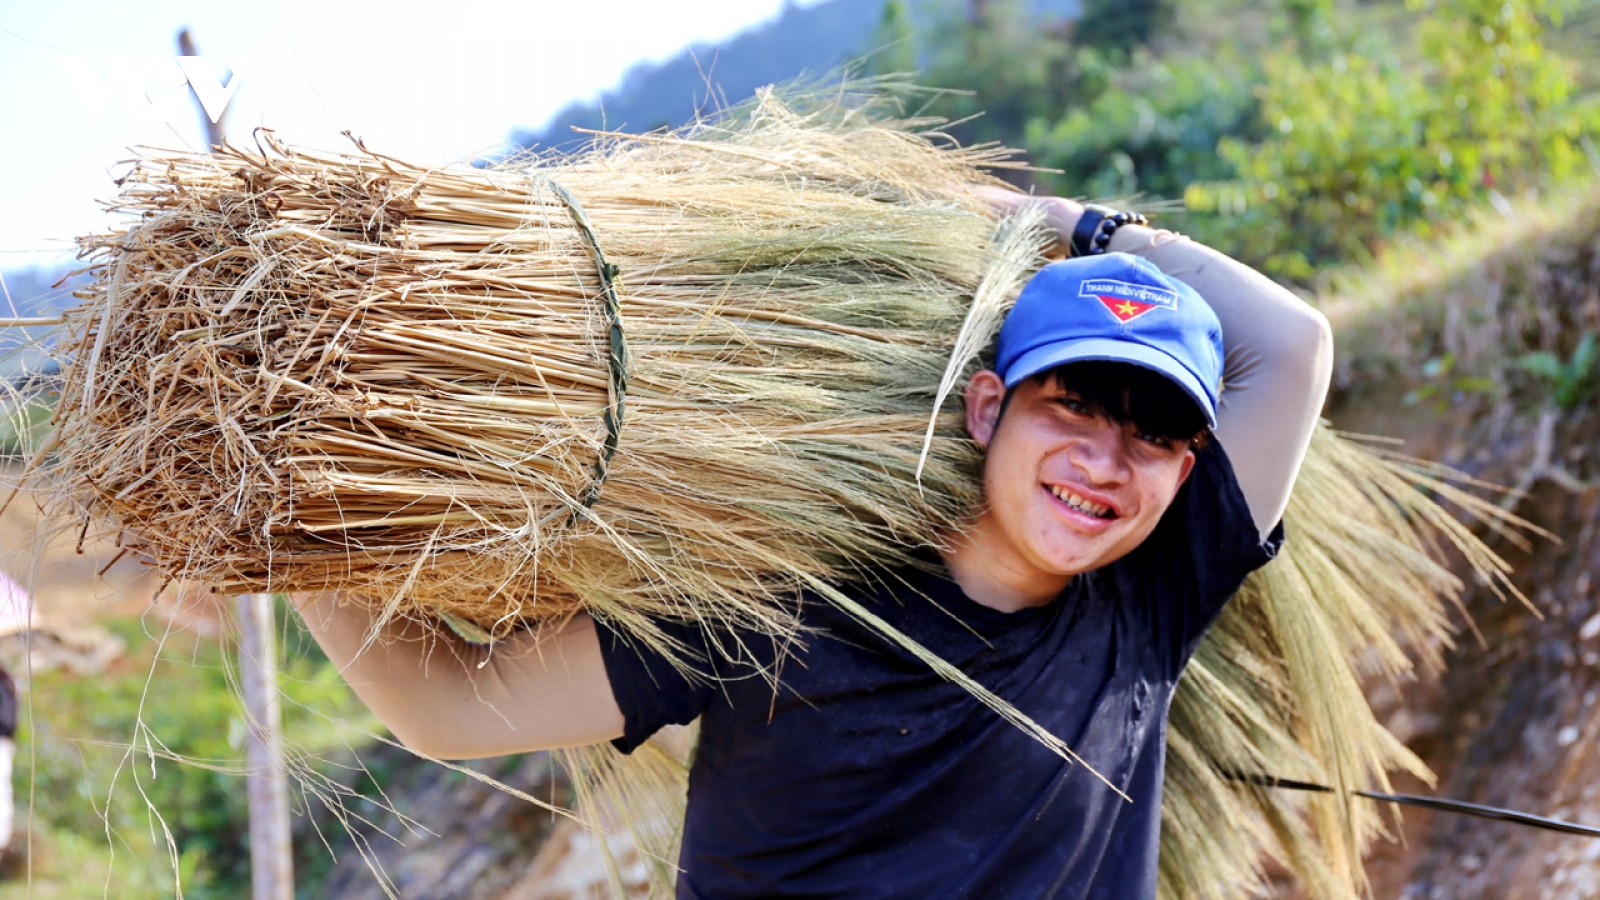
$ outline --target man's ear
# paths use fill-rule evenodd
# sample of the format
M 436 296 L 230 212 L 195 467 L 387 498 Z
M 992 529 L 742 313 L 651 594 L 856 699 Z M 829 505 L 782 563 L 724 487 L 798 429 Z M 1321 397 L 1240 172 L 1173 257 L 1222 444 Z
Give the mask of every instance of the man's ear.
M 992 370 L 982 370 L 975 373 L 968 382 L 965 391 L 965 407 L 966 427 L 971 437 L 982 447 L 987 449 L 996 429 L 1006 390 L 1003 380 Z
M 1185 451 L 1185 456 L 1181 465 L 1180 475 L 1176 483 L 1174 490 L 1174 499 L 1177 492 L 1186 482 L 1193 470 L 1196 463 L 1196 454 L 1194 448 L 1190 448 Z

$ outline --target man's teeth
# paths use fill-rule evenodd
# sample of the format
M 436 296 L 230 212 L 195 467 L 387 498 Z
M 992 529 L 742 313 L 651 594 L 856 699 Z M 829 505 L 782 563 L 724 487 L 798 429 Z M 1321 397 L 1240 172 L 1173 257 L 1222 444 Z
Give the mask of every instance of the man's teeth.
M 1111 510 L 1108 506 L 1091 502 L 1074 493 L 1059 486 L 1051 485 L 1050 489 L 1052 493 L 1070 507 L 1097 517 L 1108 518 Z

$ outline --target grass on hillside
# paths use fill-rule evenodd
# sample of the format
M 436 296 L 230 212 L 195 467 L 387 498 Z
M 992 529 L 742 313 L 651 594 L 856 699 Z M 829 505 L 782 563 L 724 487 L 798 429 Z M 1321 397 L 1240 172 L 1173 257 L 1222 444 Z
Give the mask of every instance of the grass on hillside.
M 1406 402 L 1460 410 L 1475 405 L 1492 406 L 1507 402 L 1522 408 L 1573 408 L 1592 397 L 1600 374 L 1589 350 L 1600 331 L 1600 306 L 1593 301 L 1592 283 L 1600 273 L 1600 182 L 1588 182 L 1548 196 L 1526 198 L 1480 209 L 1460 224 L 1429 241 L 1398 242 L 1368 265 L 1329 272 L 1318 305 L 1333 323 L 1339 340 L 1337 384 L 1346 393 L 1395 379 L 1412 384 Z

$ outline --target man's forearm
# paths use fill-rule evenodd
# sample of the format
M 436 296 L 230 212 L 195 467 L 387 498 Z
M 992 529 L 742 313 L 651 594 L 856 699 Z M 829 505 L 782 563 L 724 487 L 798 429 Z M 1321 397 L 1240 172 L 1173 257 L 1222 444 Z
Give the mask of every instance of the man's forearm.
M 546 634 L 536 643 L 532 633 L 517 634 L 489 648 L 470 645 L 449 633 L 398 617 L 378 626 L 378 615 L 371 608 L 330 595 L 298 595 L 294 599 L 310 632 L 353 689 L 404 745 L 435 758 L 472 758 L 600 742 L 622 734 L 623 720 L 607 680 L 593 621 L 586 615 L 575 616 L 559 632 Z

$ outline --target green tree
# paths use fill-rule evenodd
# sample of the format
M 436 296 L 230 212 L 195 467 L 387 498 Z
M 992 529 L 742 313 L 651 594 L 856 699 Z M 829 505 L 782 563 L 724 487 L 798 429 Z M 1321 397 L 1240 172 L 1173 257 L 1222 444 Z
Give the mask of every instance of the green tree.
M 1089 46 L 1115 54 L 1125 56 L 1136 48 L 1147 45 L 1158 35 L 1169 30 L 1175 19 L 1175 6 L 1173 0 L 1084 0 L 1081 15 L 1074 31 L 1074 39 L 1081 46 Z
M 1325 60 L 1335 51 L 1338 40 L 1335 10 L 1332 0 L 1283 0 L 1281 9 L 1275 29 L 1278 39 L 1292 41 L 1301 55 L 1319 60 Z
M 1109 83 L 1092 92 L 1092 98 L 1054 119 L 1036 118 L 1029 122 L 1023 143 L 1039 166 L 1063 170 L 1048 182 L 1057 192 L 1094 197 L 1120 197 L 1138 194 L 1163 199 L 1182 197 L 1189 183 L 1230 178 L 1234 172 L 1215 152 L 1222 136 L 1255 134 L 1256 104 L 1252 91 L 1254 74 L 1246 65 L 1227 58 L 1217 61 L 1199 58 L 1156 59 L 1145 50 L 1136 50 L 1128 67 L 1105 67 L 1092 47 L 1078 50 L 1078 70 L 1085 84 L 1103 76 Z
M 886 0 L 874 37 L 870 64 L 872 71 L 882 74 L 898 74 L 915 72 L 917 68 L 917 47 L 915 30 L 905 0 Z
M 1054 118 L 1068 105 L 1073 81 L 1068 65 L 1072 48 L 1065 28 L 1046 27 L 1021 0 L 993 0 L 970 16 L 964 4 L 946 2 L 936 8 L 919 57 L 927 62 L 923 82 L 929 86 L 963 92 L 950 95 L 937 107 L 937 113 L 963 123 L 952 130 L 964 142 L 998 141 L 1015 145 L 1030 120 L 1043 117 Z
M 1571 64 L 1551 54 L 1545 43 L 1546 22 L 1560 23 L 1565 3 L 1558 0 L 1410 0 L 1410 5 L 1425 15 L 1418 37 L 1432 66 L 1439 108 L 1435 109 L 1434 138 L 1456 142 L 1459 162 L 1469 167 L 1470 175 L 1488 185 L 1537 186 L 1571 177 L 1584 157 L 1576 141 L 1596 124 L 1594 115 L 1575 109 L 1571 102 L 1575 80 Z
M 1234 179 L 1192 185 L 1185 195 L 1190 207 L 1222 214 L 1207 235 L 1279 275 L 1305 279 L 1320 263 L 1372 253 L 1384 238 L 1401 231 L 1424 232 L 1469 203 L 1480 202 L 1492 191 L 1542 189 L 1573 177 L 1583 159 L 1581 139 L 1596 128 L 1595 109 L 1573 102 L 1571 65 L 1552 54 L 1543 43 L 1544 22 L 1560 13 L 1555 0 L 1441 0 L 1411 7 L 1424 15 L 1417 27 L 1420 61 L 1403 61 L 1381 35 L 1342 38 L 1343 49 L 1319 61 L 1292 44 L 1264 60 L 1259 114 L 1267 129 L 1262 140 L 1233 136 L 1219 142 L 1219 155 L 1238 172 Z

